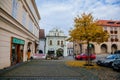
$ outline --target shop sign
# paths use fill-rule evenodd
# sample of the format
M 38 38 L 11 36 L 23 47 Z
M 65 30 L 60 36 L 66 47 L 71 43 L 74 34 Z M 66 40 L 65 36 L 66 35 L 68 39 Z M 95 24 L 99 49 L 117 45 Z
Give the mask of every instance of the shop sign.
M 13 38 L 12 42 L 18 44 L 25 44 L 25 41 L 17 38 Z

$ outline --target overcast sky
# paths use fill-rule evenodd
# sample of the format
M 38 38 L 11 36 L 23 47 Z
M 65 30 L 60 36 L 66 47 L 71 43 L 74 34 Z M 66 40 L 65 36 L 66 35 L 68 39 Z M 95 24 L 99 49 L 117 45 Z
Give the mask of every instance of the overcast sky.
M 77 17 L 75 16 L 80 15 L 85 12 L 86 13 L 92 13 L 92 14 L 95 19 L 116 20 L 120 20 L 120 0 L 36 0 L 36 2 L 41 18 L 40 23 L 39 21 L 40 28 L 44 29 L 45 30 L 45 34 L 47 34 L 49 30 L 50 30 L 55 27 L 60 27 L 61 31 L 62 29 L 66 35 L 68 35 L 68 31 L 74 26 L 74 17 Z

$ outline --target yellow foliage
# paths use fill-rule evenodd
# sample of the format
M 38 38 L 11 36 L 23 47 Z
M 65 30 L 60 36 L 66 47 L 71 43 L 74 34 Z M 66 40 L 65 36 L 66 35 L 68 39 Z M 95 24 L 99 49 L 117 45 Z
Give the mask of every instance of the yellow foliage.
M 101 67 L 96 65 L 95 63 L 92 63 L 93 66 L 85 66 L 86 62 L 87 61 L 67 61 L 66 64 L 67 66 L 76 67 L 80 67 L 88 69 L 100 69 Z
M 74 21 L 75 25 L 74 24 L 74 29 L 70 30 L 69 34 L 70 36 L 71 37 L 67 40 L 74 41 L 81 41 L 81 42 L 83 41 L 86 42 L 84 41 L 88 42 L 89 41 L 94 42 L 101 43 L 108 40 L 109 36 L 109 34 L 103 30 L 102 26 L 98 26 L 97 21 L 94 21 L 92 15 L 90 14 L 86 15 L 88 14 L 83 13 L 81 16 L 83 17 L 78 17 L 80 16 L 75 17 Z

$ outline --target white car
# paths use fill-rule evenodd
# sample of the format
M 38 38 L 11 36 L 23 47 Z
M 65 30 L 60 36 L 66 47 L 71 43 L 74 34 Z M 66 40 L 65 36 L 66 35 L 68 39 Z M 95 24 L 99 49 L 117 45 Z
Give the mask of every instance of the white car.
M 46 58 L 46 54 L 41 54 L 37 53 L 33 55 L 33 59 L 45 59 Z

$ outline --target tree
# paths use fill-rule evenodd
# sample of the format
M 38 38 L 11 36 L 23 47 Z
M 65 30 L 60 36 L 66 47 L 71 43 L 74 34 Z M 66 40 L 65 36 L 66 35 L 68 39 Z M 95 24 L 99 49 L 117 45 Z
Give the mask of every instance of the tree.
M 76 41 L 80 43 L 86 43 L 87 45 L 87 52 L 88 56 L 90 56 L 89 49 L 89 43 L 91 42 L 95 42 L 99 44 L 108 40 L 109 36 L 109 34 L 103 30 L 102 26 L 98 26 L 100 25 L 98 24 L 96 19 L 95 21 L 93 17 L 91 14 L 92 13 L 87 14 L 83 13 L 80 18 L 80 16 L 75 17 L 74 21 L 75 25 L 74 23 L 74 28 L 69 31 L 70 38 L 69 36 L 68 40 L 71 41 Z M 90 62 L 90 58 L 88 58 L 87 63 L 87 65 L 91 65 Z

